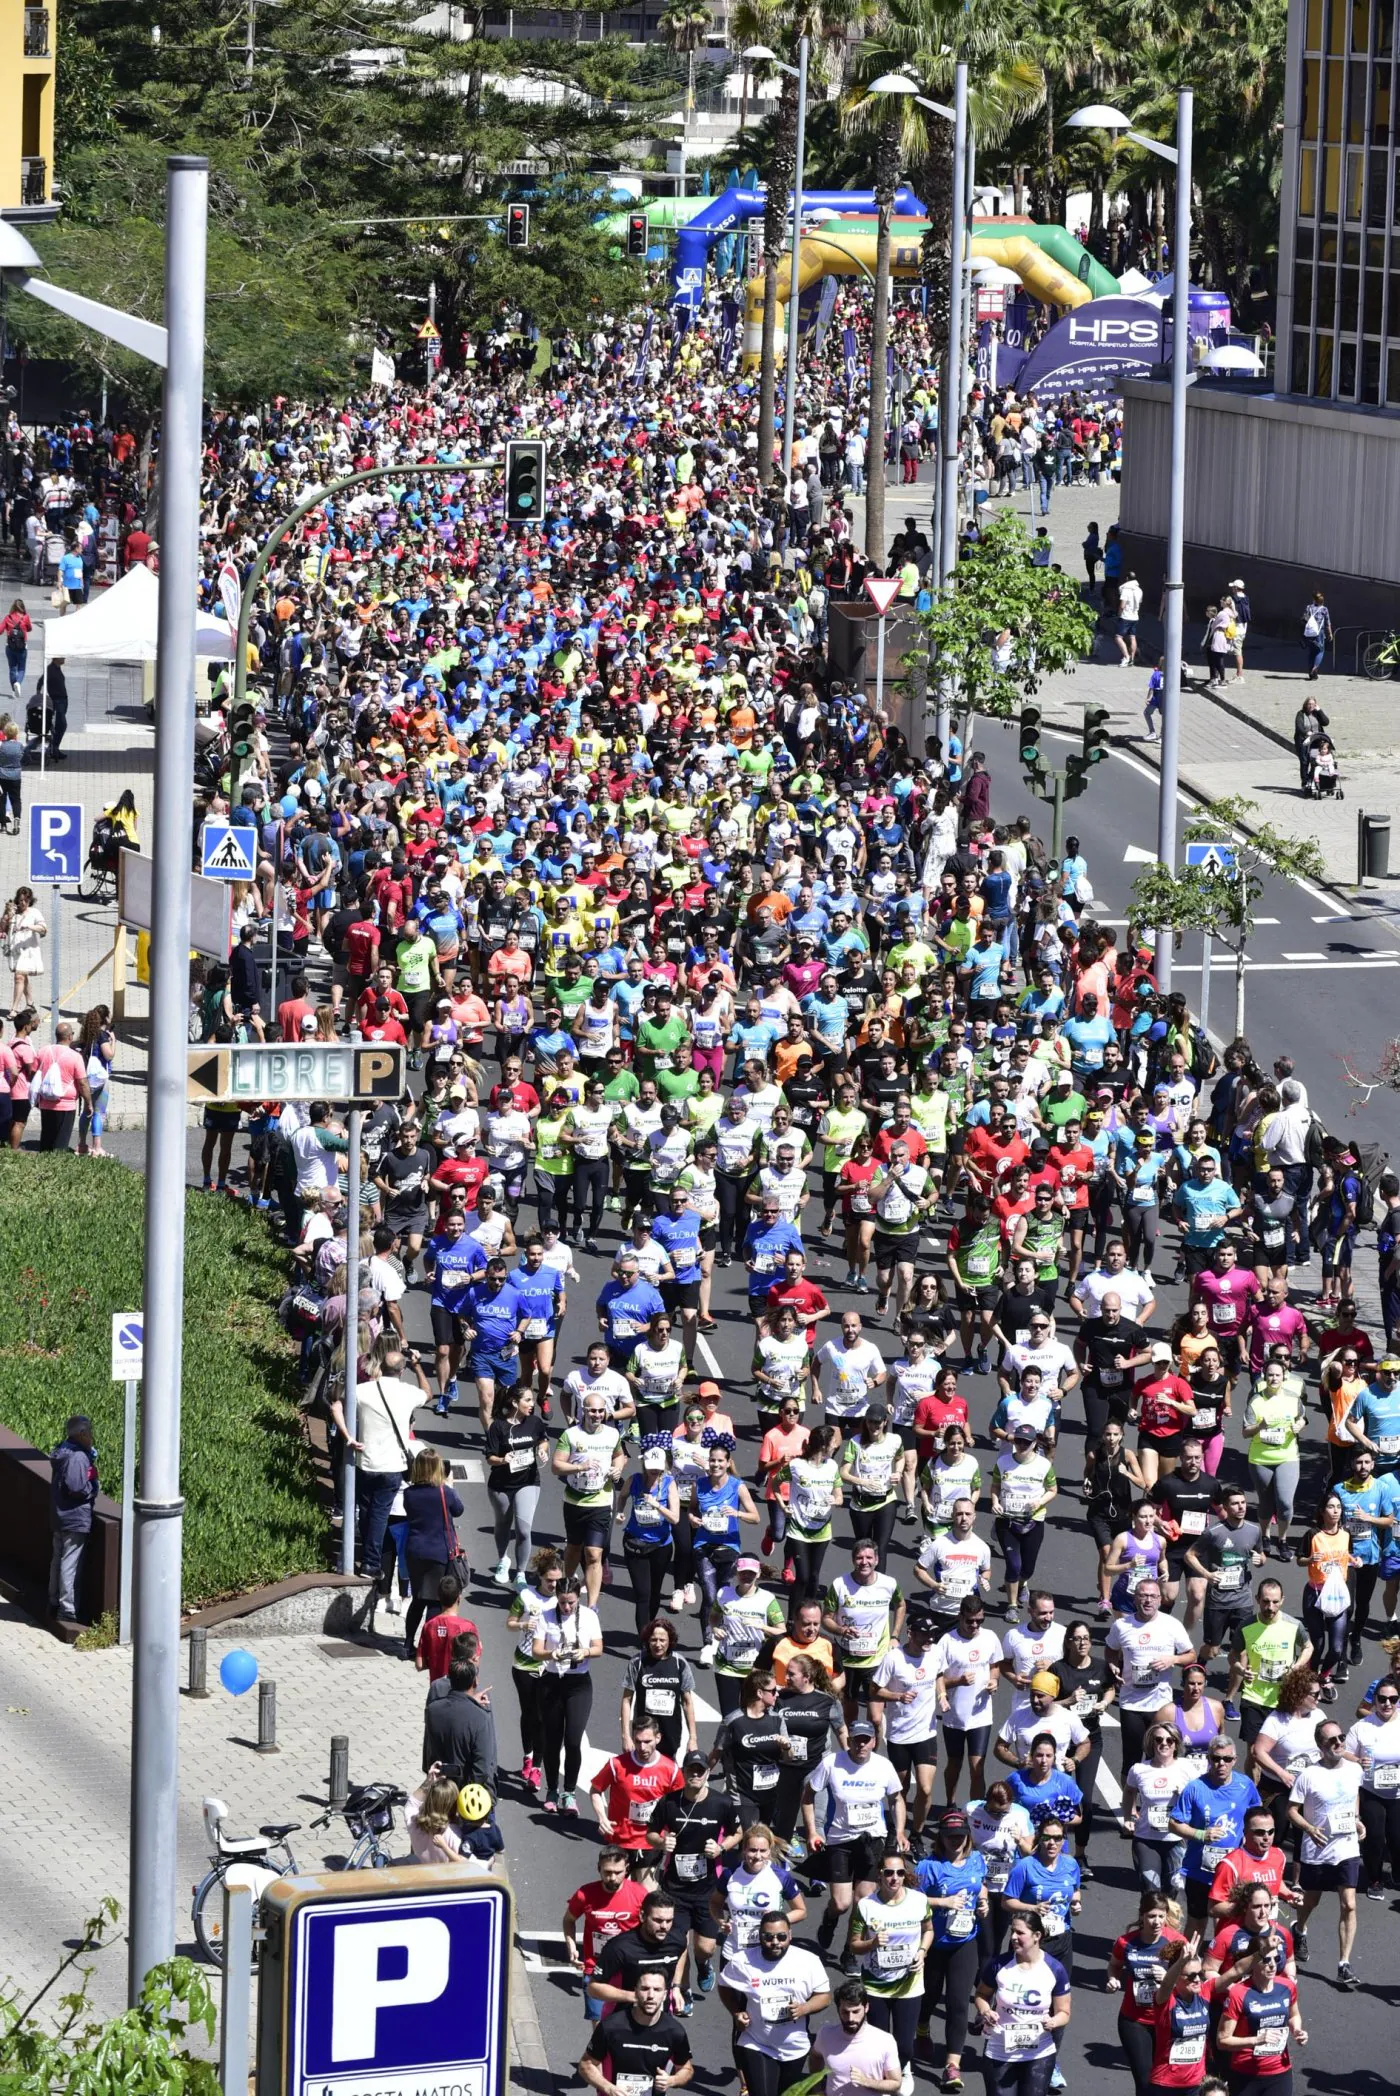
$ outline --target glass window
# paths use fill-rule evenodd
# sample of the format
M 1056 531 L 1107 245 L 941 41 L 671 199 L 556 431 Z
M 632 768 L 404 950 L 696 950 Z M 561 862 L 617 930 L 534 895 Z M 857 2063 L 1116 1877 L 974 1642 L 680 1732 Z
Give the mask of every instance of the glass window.
M 1351 21 L 1351 47 L 1355 52 L 1364 53 L 1370 49 L 1370 0 L 1352 0 Z
M 1372 105 L 1370 139 L 1377 147 L 1389 144 L 1389 130 L 1391 99 L 1391 74 L 1389 65 L 1378 65 L 1372 69 Z
M 1339 59 L 1331 59 L 1326 63 L 1324 81 L 1325 103 L 1323 137 L 1326 142 L 1335 144 L 1342 140 L 1344 64 Z
M 1298 226 L 1295 235 L 1295 255 L 1298 260 L 1310 260 L 1314 253 L 1315 235 L 1313 226 Z
M 1322 149 L 1322 196 L 1317 216 L 1321 219 L 1335 222 L 1338 214 L 1342 166 L 1341 148 L 1334 146 L 1329 146 Z
M 1307 0 L 1304 37 L 1304 48 L 1309 51 L 1320 51 L 1322 47 L 1322 0 Z
M 1400 405 L 1400 348 L 1390 347 L 1387 352 L 1385 395 L 1385 405 Z
M 1311 333 L 1304 329 L 1296 329 L 1293 336 L 1293 359 L 1291 379 L 1291 390 L 1296 393 L 1305 394 L 1309 392 L 1309 369 L 1311 342 Z M 1400 373 L 1400 350 L 1391 354 L 1396 360 L 1396 371 Z
M 1366 256 L 1367 266 L 1372 269 L 1384 268 L 1386 244 L 1384 234 L 1368 234 L 1366 241 Z
M 1327 39 L 1325 48 L 1330 55 L 1338 58 L 1345 52 L 1348 15 L 1344 0 L 1331 0 L 1327 29 Z
M 1344 268 L 1342 272 L 1341 287 L 1340 326 L 1349 329 L 1359 328 L 1360 272 L 1357 268 Z
M 1369 156 L 1369 182 L 1366 211 L 1367 225 L 1380 226 L 1386 225 L 1388 214 L 1388 192 L 1390 155 L 1384 152 L 1372 151 Z
M 1356 390 L 1358 349 L 1355 341 L 1341 343 L 1338 355 L 1338 375 L 1337 398 L 1349 400 L 1355 398 Z
M 1361 259 L 1361 236 L 1357 233 L 1348 233 L 1343 236 L 1342 257 L 1344 264 L 1353 265 L 1359 264 Z
M 1360 144 L 1366 140 L 1366 106 L 1367 62 L 1353 60 L 1347 68 L 1349 96 L 1347 118 L 1347 139 L 1353 144 Z
M 1381 363 L 1382 355 L 1380 343 L 1367 343 L 1363 345 L 1362 364 L 1362 380 L 1360 397 L 1363 402 L 1374 405 L 1380 404 Z
M 1315 373 L 1311 391 L 1315 397 L 1328 398 L 1332 397 L 1333 347 L 1333 337 L 1330 333 L 1319 332 L 1316 337 Z
M 1393 0 L 1374 0 L 1372 13 L 1373 49 L 1377 55 L 1387 55 L 1391 52 L 1393 43 Z
M 1305 264 L 1295 265 L 1294 278 L 1294 308 L 1293 317 L 1296 324 L 1306 325 L 1310 321 L 1312 308 L 1313 274 L 1311 267 Z
M 1378 271 L 1370 270 L 1365 274 L 1362 329 L 1365 334 L 1377 336 L 1381 333 L 1385 282 L 1384 276 Z
M 1316 215 L 1317 148 L 1306 146 L 1300 149 L 1299 176 L 1299 212 L 1301 217 L 1310 218 Z
M 1320 135 L 1320 106 L 1321 62 L 1315 58 L 1304 61 L 1301 121 L 1301 137 L 1306 140 L 1316 140 Z

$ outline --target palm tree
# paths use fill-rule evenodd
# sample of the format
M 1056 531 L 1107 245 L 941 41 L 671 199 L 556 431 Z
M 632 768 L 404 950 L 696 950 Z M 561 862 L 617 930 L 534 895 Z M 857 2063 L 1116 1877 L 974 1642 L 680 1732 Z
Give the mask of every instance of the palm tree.
M 709 8 L 699 0 L 670 0 L 659 19 L 659 27 L 664 41 L 673 52 L 687 56 L 687 84 L 685 110 L 688 119 L 694 112 L 696 54 L 704 45 L 710 24 Z

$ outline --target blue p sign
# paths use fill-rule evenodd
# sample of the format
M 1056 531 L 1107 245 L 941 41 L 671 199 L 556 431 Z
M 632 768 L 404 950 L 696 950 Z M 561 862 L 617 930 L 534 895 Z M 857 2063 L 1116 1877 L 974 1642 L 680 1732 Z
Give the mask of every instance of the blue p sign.
M 83 838 L 84 819 L 81 804 L 33 804 L 30 809 L 29 838 L 29 878 L 31 883 L 75 881 L 81 876 L 84 855 Z
M 379 1872 L 369 1894 L 362 1873 L 319 1876 L 310 1883 L 285 1880 L 265 1895 L 264 1918 L 271 1928 L 260 1993 L 259 2096 L 404 2096 L 429 2087 L 451 2085 L 473 2096 L 504 2096 L 508 2039 L 507 1979 L 511 1937 L 510 1889 L 489 1876 L 464 1883 L 456 1869 L 410 1867 Z M 279 1909 L 285 1918 L 281 1931 L 271 1924 Z

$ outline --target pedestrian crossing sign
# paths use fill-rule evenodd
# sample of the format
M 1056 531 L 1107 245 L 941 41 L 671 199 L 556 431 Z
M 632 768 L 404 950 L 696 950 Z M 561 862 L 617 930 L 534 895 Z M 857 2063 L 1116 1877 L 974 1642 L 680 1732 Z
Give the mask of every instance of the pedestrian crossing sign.
M 202 831 L 201 856 L 201 873 L 206 877 L 234 881 L 252 881 L 254 874 L 255 843 L 252 832 L 227 823 L 205 822 Z

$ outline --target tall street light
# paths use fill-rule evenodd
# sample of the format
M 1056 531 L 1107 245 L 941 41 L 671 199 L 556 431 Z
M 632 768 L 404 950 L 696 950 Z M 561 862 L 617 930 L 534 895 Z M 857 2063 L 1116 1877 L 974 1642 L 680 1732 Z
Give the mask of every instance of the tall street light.
M 920 93 L 919 83 L 904 73 L 880 75 L 867 92 L 908 96 L 916 105 L 953 124 L 954 130 L 948 326 L 945 358 L 945 388 L 940 390 L 939 415 L 940 447 L 936 563 L 941 585 L 951 588 L 958 557 L 957 524 L 959 436 L 963 361 L 963 255 L 970 176 L 968 144 L 968 70 L 965 61 L 956 62 L 952 109 Z M 946 677 L 939 677 L 936 733 L 945 754 L 950 732 L 951 694 Z
M 41 260 L 14 227 L 0 225 L 0 273 L 27 293 L 164 368 L 160 494 L 161 583 L 158 615 L 151 995 L 145 1159 L 144 1321 L 145 1355 L 141 1411 L 139 1492 L 135 1504 L 129 1949 L 128 1996 L 134 2004 L 148 1970 L 174 1955 L 177 1878 L 179 1662 L 183 1509 L 180 1484 L 188 974 L 190 939 L 190 783 L 193 775 L 195 635 L 199 564 L 208 162 L 197 156 L 167 158 L 165 327 L 121 312 L 40 279 Z
M 1193 110 L 1193 90 L 1183 87 L 1177 97 L 1177 144 L 1173 147 L 1133 129 L 1129 118 L 1109 105 L 1093 105 L 1066 118 L 1069 128 L 1117 132 L 1176 167 L 1170 413 L 1171 437 L 1169 515 L 1165 559 L 1165 707 L 1162 724 L 1158 812 L 1157 856 L 1164 868 L 1175 871 L 1184 605 L 1184 523 L 1186 480 L 1186 399 L 1190 373 L 1189 295 Z M 1165 995 L 1172 986 L 1173 934 L 1168 928 L 1156 931 L 1154 973 L 1160 990 Z
M 797 121 L 792 216 L 791 274 L 789 291 L 782 461 L 785 480 L 784 500 L 791 475 L 795 419 L 799 304 L 799 243 L 801 234 L 809 60 L 809 40 L 804 34 L 798 42 L 798 63 L 795 67 L 778 58 L 771 49 L 761 44 L 747 47 L 740 54 L 745 63 L 765 63 L 797 81 Z

